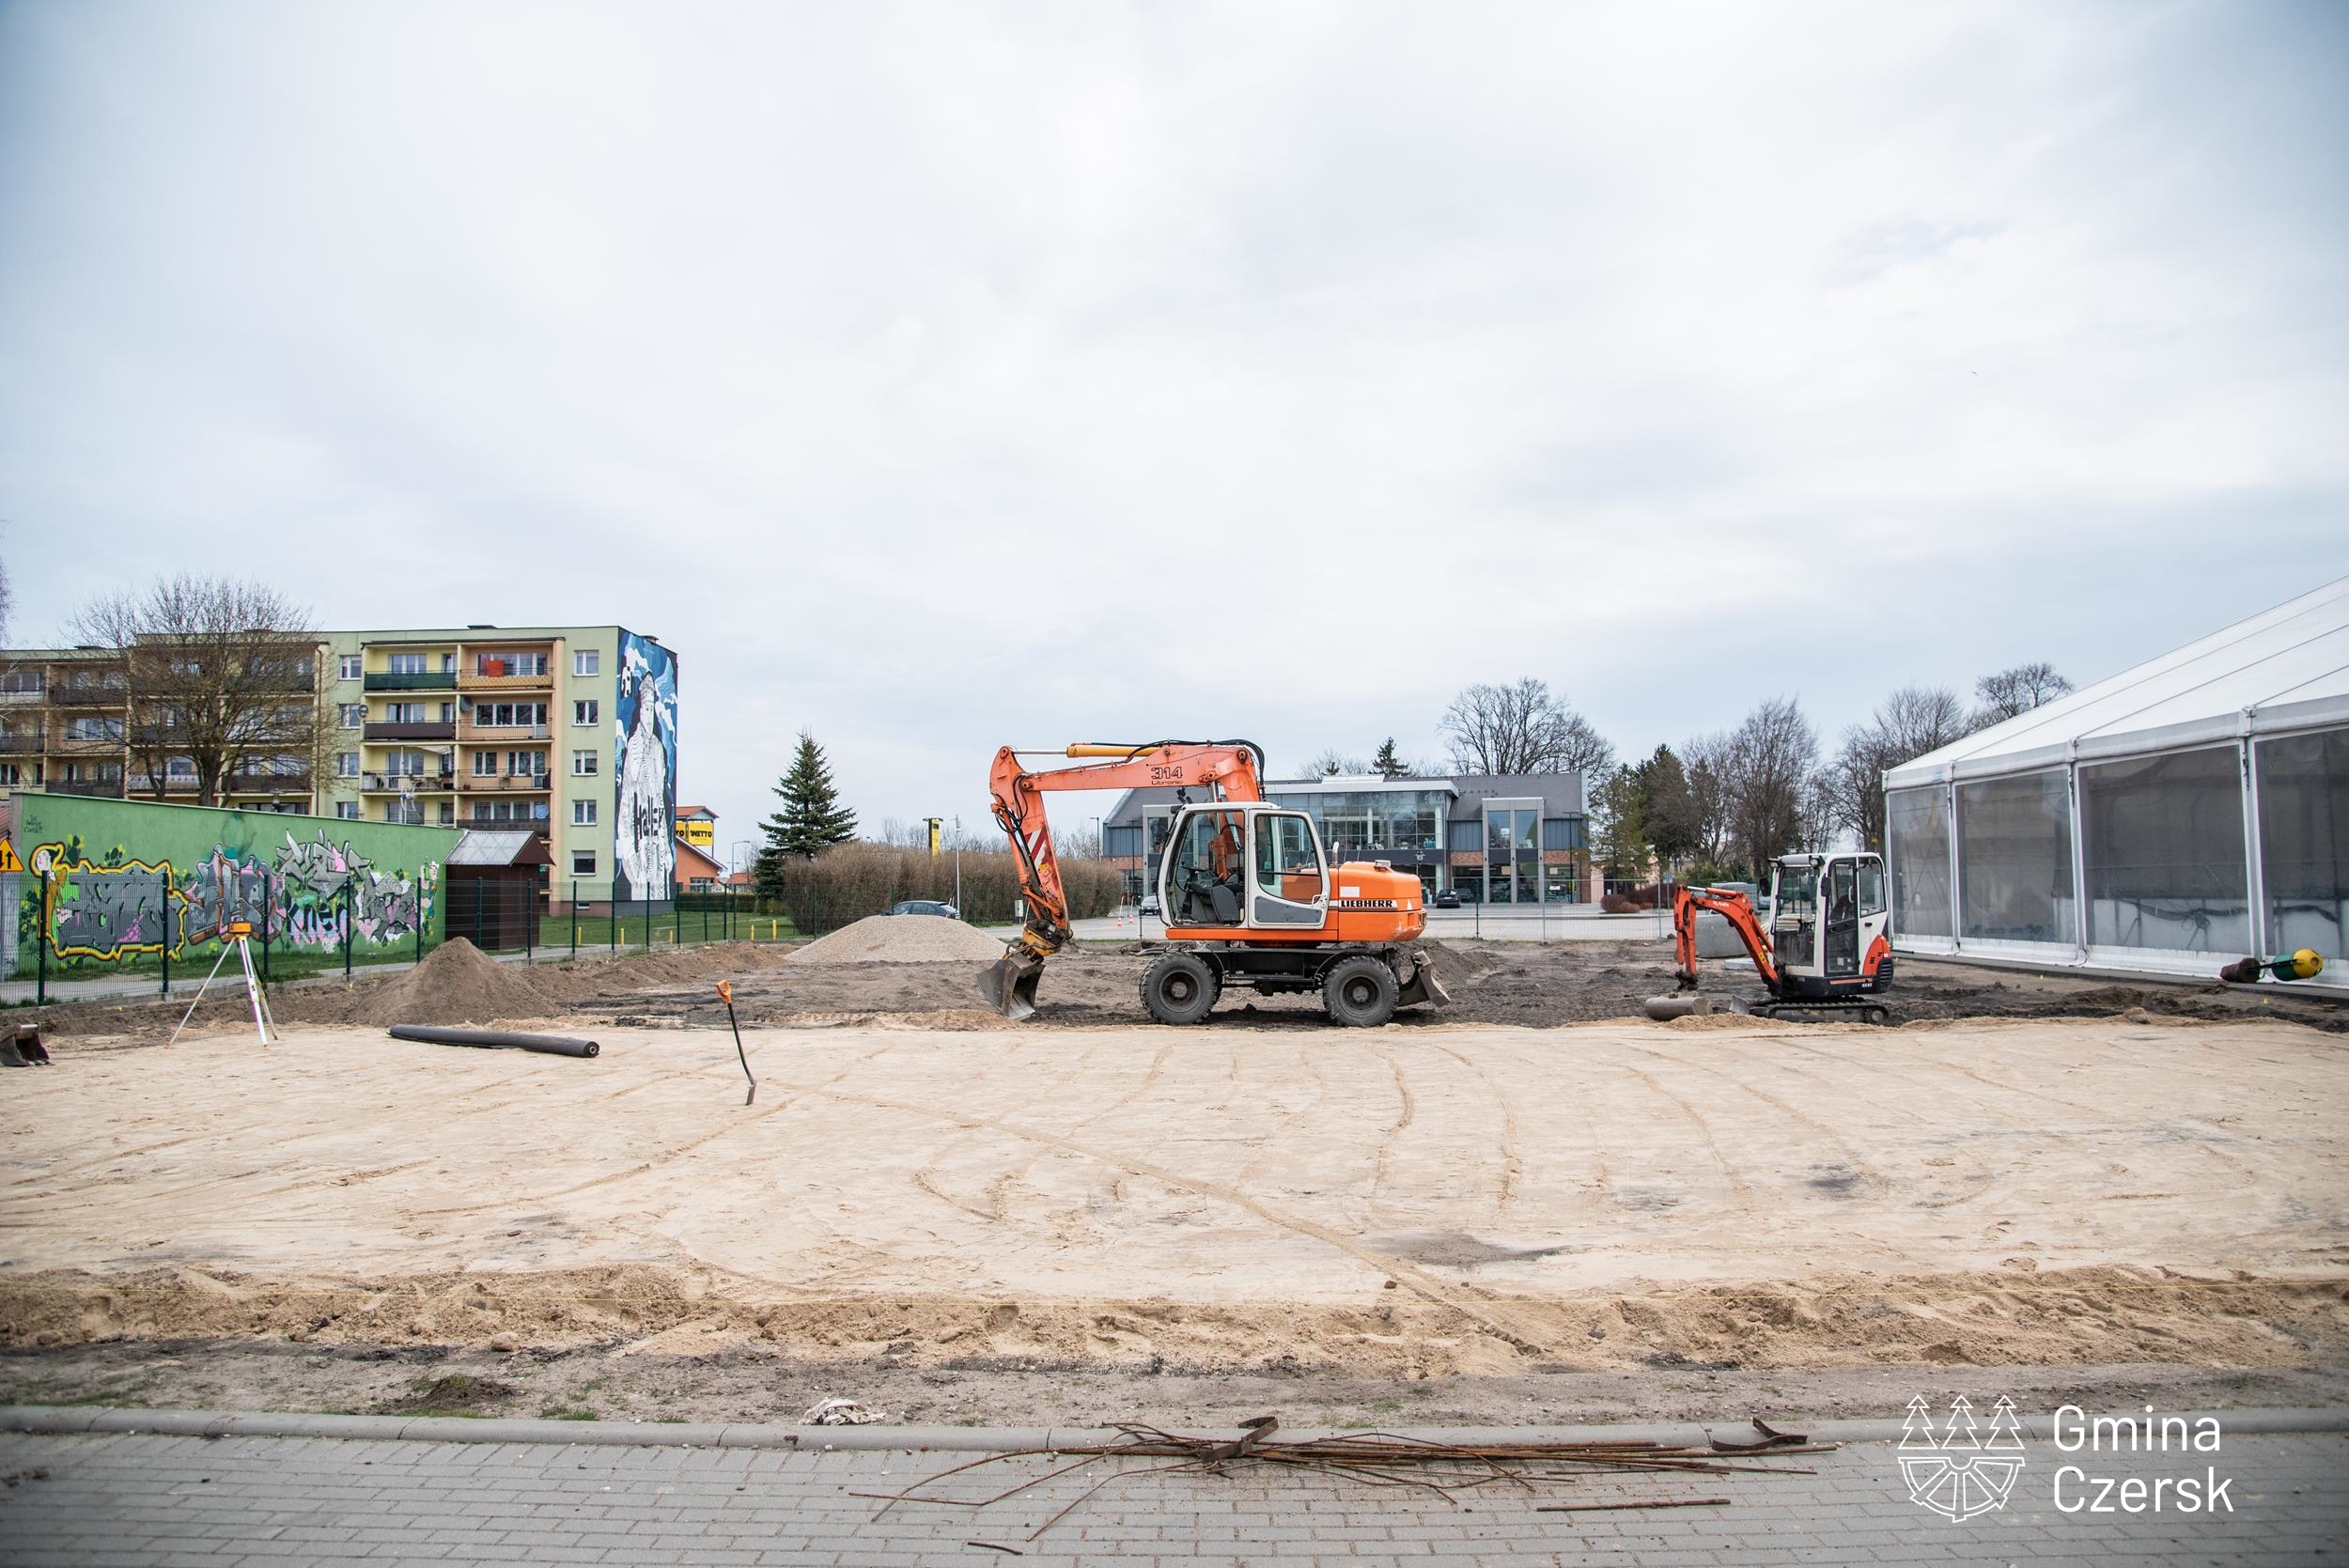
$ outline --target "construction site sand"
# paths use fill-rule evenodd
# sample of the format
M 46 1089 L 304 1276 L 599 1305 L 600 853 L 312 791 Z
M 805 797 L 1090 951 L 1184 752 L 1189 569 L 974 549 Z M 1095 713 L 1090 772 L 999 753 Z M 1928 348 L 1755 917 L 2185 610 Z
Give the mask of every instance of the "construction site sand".
M 793 965 L 833 965 L 873 963 L 986 962 L 1003 956 L 1005 942 L 960 921 L 935 916 L 876 916 L 865 917 L 793 951 L 784 961 Z
M 1997 1021 L 1915 1031 L 1744 1026 L 953 1032 L 861 1028 L 754 1031 L 748 1048 L 763 1086 L 747 1108 L 729 1037 L 701 1031 L 605 1031 L 593 1062 L 402 1044 L 371 1030 L 298 1029 L 273 1048 L 227 1033 L 161 1048 L 62 1053 L 56 1068 L 8 1075 L 0 1123 L 0 1340 L 15 1344 L 221 1334 L 416 1343 L 614 1343 L 691 1355 L 753 1340 L 788 1357 L 959 1366 L 1031 1358 L 1120 1365 L 1311 1365 L 1417 1374 L 1527 1367 L 2180 1361 L 2257 1366 L 2338 1361 L 2349 1339 L 2349 1163 L 2337 1136 L 2349 1066 L 2334 1038 L 2291 1026 Z

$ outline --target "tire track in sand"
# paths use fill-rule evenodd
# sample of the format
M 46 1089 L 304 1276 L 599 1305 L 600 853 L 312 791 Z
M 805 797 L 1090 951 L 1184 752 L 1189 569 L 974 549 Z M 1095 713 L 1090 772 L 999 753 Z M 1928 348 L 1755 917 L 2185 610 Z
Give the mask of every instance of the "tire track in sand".
M 1553 1348 L 1538 1327 L 1514 1321 L 1492 1305 L 1405 1261 L 1375 1251 L 1331 1227 L 1275 1210 L 1245 1192 L 1131 1157 L 1122 1157 L 1056 1134 L 1024 1127 L 970 1110 L 936 1107 L 822 1087 L 798 1089 L 796 1093 L 941 1120 L 961 1126 L 983 1127 L 1020 1141 L 1040 1144 L 1243 1210 L 1278 1228 L 1321 1242 L 1350 1256 L 1432 1303 L 1456 1312 L 1524 1353 L 1541 1355 Z

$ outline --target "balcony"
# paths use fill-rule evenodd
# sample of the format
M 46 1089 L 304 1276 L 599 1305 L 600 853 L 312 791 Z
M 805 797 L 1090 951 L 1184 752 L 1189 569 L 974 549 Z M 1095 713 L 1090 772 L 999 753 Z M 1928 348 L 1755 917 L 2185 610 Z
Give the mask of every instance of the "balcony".
M 426 722 L 368 722 L 364 724 L 363 737 L 366 741 L 447 741 L 456 738 L 457 726 L 453 721 Z
M 525 741 L 546 741 L 551 739 L 551 726 L 547 724 L 519 725 L 489 725 L 469 720 L 459 722 L 455 738 L 459 740 L 499 744 L 516 744 Z
M 363 678 L 363 689 L 367 691 L 397 691 L 454 690 L 459 683 L 455 672 L 400 673 L 366 673 Z
M 37 733 L 0 733 L 0 754 L 40 754 L 47 749 L 42 734 Z
M 420 794 L 445 793 L 455 789 L 455 773 L 446 771 L 428 774 L 363 772 L 360 776 L 362 793 L 405 793 L 411 790 Z
M 37 681 L 28 687 L 21 685 L 6 689 L 0 689 L 0 706 L 39 704 L 47 694 L 43 686 Z
M 495 791 L 519 791 L 546 792 L 550 787 L 548 775 L 544 773 L 500 773 L 492 775 L 463 774 L 461 787 L 468 792 Z
M 55 753 L 72 755 L 105 754 L 120 754 L 124 749 L 124 739 L 119 736 L 76 736 L 69 734 L 58 737 L 48 745 L 48 750 Z
M 456 685 L 463 691 L 500 692 L 516 691 L 526 691 L 551 689 L 553 683 L 552 666 L 551 662 L 548 671 L 540 674 L 488 673 L 473 670 L 460 672 L 456 678 Z
M 306 773 L 291 775 L 258 773 L 233 773 L 228 776 L 222 793 L 224 797 L 298 796 L 306 799 L 311 792 L 311 779 Z
M 550 837 L 552 825 L 550 818 L 510 819 L 497 819 L 475 816 L 458 818 L 452 825 L 465 830 L 488 831 L 527 831 L 541 838 Z
M 118 779 L 110 781 L 80 780 L 52 780 L 44 786 L 49 793 L 106 799 L 120 799 L 124 797 L 124 783 Z

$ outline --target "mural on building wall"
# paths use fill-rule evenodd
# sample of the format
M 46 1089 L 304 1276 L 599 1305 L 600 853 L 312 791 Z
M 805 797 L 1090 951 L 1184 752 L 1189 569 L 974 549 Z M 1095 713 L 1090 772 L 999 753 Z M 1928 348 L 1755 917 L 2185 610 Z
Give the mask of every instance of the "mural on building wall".
M 677 674 L 674 655 L 657 644 L 623 629 L 615 702 L 617 805 L 614 831 L 615 898 L 668 898 L 674 892 L 677 746 Z
M 416 871 L 381 868 L 349 844 L 330 843 L 322 827 L 312 841 L 298 840 L 291 831 L 268 856 L 215 844 L 208 857 L 193 863 L 140 860 L 117 845 L 94 858 L 80 836 L 39 845 L 24 857 L 28 872 L 19 915 L 20 940 L 28 945 L 45 922 L 55 956 L 110 960 L 169 950 L 174 958 L 218 941 L 222 925 L 243 919 L 280 946 L 339 951 L 348 931 L 354 947 L 381 946 L 413 940 L 420 927 L 429 930 L 440 880 L 440 862 L 428 861 Z

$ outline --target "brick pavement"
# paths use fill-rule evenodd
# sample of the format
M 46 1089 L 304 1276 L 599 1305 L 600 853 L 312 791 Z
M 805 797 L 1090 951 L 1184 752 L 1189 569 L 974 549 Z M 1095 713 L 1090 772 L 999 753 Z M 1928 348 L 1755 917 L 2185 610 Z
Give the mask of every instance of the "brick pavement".
M 2218 1455 L 2068 1455 L 2033 1441 L 2024 1477 L 2005 1510 L 1952 1526 L 1908 1501 L 1889 1443 L 1862 1443 L 1808 1460 L 1815 1476 L 1596 1477 L 1547 1483 L 1537 1497 L 1497 1486 L 1463 1496 L 1460 1506 L 1412 1489 L 1380 1489 L 1328 1474 L 1245 1469 L 1226 1476 L 1124 1474 L 1036 1540 L 1030 1533 L 1103 1472 L 1056 1478 L 985 1511 L 869 1501 L 852 1492 L 900 1489 L 972 1454 L 243 1437 L 0 1435 L 0 1563 L 18 1565 L 400 1563 L 970 1564 L 1011 1560 L 973 1541 L 1018 1547 L 1023 1561 L 1104 1563 L 1485 1565 L 2046 1562 L 2338 1564 L 2349 1547 L 2349 1436 L 2228 1436 Z M 2049 1483 L 2065 1464 L 2149 1479 L 2217 1469 L 2232 1479 L 2232 1514 L 2063 1515 L 2054 1507 Z M 1647 1513 L 1541 1514 L 1535 1503 L 1659 1496 L 1730 1496 L 1733 1504 Z M 1042 1472 L 1040 1460 L 1004 1460 L 959 1483 L 973 1497 Z

